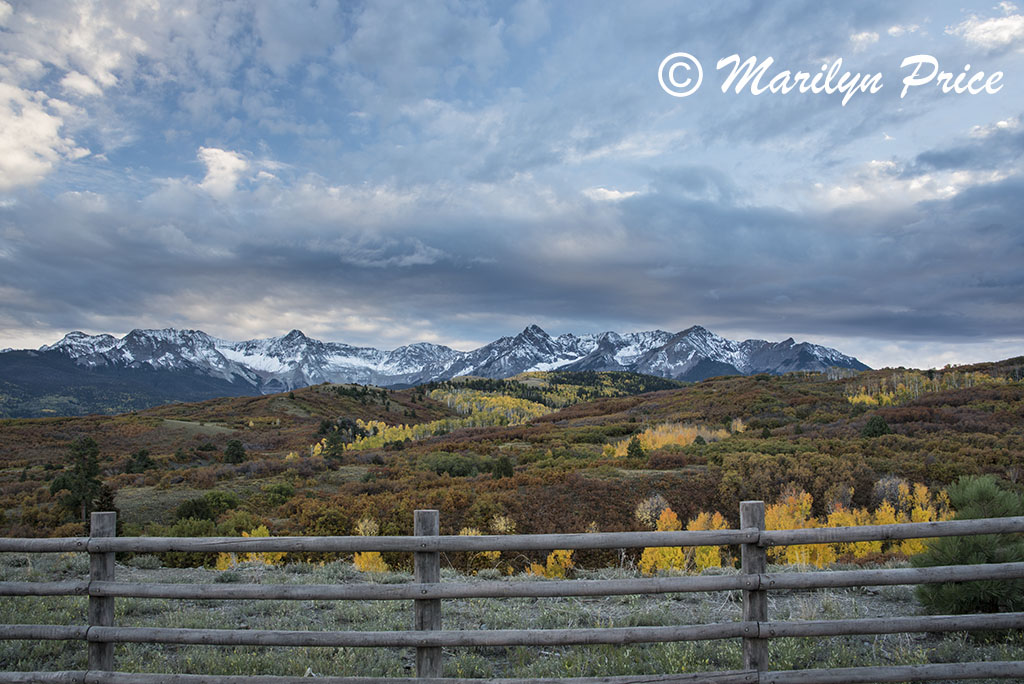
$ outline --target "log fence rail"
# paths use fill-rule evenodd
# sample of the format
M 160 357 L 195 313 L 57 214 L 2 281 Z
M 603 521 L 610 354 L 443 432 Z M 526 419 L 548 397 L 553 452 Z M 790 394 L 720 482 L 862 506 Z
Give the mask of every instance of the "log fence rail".
M 0 639 L 85 640 L 89 647 L 87 671 L 39 672 L 0 672 L 0 682 L 158 683 L 292 684 L 304 678 L 260 676 L 169 675 L 116 672 L 113 649 L 116 643 L 145 643 L 262 646 L 387 647 L 416 648 L 416 678 L 324 677 L 322 681 L 346 684 L 490 682 L 504 684 L 532 681 L 620 684 L 631 682 L 693 682 L 777 684 L 813 684 L 993 678 L 1024 680 L 1024 661 L 987 662 L 776 671 L 770 669 L 767 644 L 773 638 L 1024 629 L 1024 613 L 791 621 L 770 621 L 767 597 L 770 591 L 1024 578 L 1024 563 L 846 571 L 768 573 L 765 550 L 773 546 L 993 534 L 1024 533 L 1024 517 L 796 530 L 764 530 L 764 502 L 742 502 L 739 530 L 478 536 L 440 536 L 438 511 L 416 511 L 413 537 L 369 537 L 156 538 L 115 537 L 115 513 L 93 513 L 89 538 L 31 539 L 0 538 L 0 552 L 44 553 L 89 552 L 89 581 L 0 582 L 0 596 L 89 596 L 88 625 L 0 625 Z M 737 638 L 743 642 L 743 669 L 734 671 L 543 680 L 443 678 L 443 648 L 482 646 L 537 646 L 695 641 Z M 171 552 L 413 552 L 415 583 L 400 585 L 229 585 L 129 583 L 114 581 L 115 552 Z M 529 629 L 445 630 L 442 626 L 442 599 L 470 598 L 604 596 L 741 590 L 744 599 L 741 621 L 695 625 L 574 629 Z M 441 582 L 440 553 L 572 549 L 740 545 L 741 574 L 600 580 Z M 299 631 L 115 627 L 114 600 L 127 597 L 142 598 L 237 600 L 413 600 L 412 631 Z

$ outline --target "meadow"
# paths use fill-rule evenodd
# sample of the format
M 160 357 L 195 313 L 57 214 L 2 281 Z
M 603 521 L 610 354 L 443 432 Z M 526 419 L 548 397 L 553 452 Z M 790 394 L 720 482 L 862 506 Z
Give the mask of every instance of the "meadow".
M 740 619 L 741 592 L 578 598 L 445 600 L 444 623 L 446 629 L 609 627 L 725 622 Z M 740 640 L 621 646 L 478 648 L 445 649 L 445 677 L 567 677 L 740 669 Z M 114 623 L 123 626 L 262 629 L 403 630 L 411 626 L 412 607 L 408 601 L 237 601 L 141 599 L 119 598 Z M 121 671 L 182 673 L 371 676 L 410 676 L 415 669 L 412 649 L 267 648 L 122 644 L 115 648 L 116 665 Z M 770 658 L 775 669 L 1024 659 L 1024 641 L 1019 633 L 1009 638 L 986 639 L 957 633 L 772 640 Z M 253 561 L 224 572 L 205 568 L 166 568 L 156 557 L 142 555 L 117 564 L 118 580 L 175 583 L 345 584 L 354 582 L 407 583 L 414 578 L 406 572 L 362 573 L 347 561 L 270 566 Z M 770 611 L 773 619 L 802 620 L 915 614 L 921 612 L 910 586 L 832 590 L 772 592 Z M 86 646 L 79 642 L 6 642 L 0 642 L 0 660 L 8 670 L 80 670 L 86 667 Z M 85 554 L 47 555 L 0 554 L 0 581 L 85 579 L 89 573 Z M 84 623 L 87 599 L 74 597 L 20 597 L 0 601 L 0 621 L 69 624 Z M 636 568 L 628 566 L 576 571 L 573 576 L 588 579 L 619 579 L 639 576 Z M 499 574 L 486 572 L 466 576 L 449 566 L 442 569 L 442 581 L 479 581 L 496 579 Z M 891 561 L 886 567 L 904 567 L 902 561 Z M 520 574 L 505 581 L 524 581 Z M 731 568 L 705 572 L 731 573 Z

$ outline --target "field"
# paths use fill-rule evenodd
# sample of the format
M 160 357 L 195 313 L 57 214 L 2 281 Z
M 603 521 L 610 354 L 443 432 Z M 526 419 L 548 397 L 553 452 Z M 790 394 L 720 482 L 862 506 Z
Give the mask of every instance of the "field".
M 549 628 L 689 624 L 740 620 L 740 592 L 588 598 L 445 600 L 445 629 Z M 526 648 L 472 648 L 445 650 L 445 677 L 559 677 L 699 671 L 741 668 L 739 640 L 654 645 Z M 251 601 L 177 601 L 117 598 L 116 625 L 129 626 L 266 629 L 408 630 L 412 612 L 409 602 Z M 328 675 L 369 676 L 408 676 L 415 667 L 411 649 L 256 648 L 196 646 L 118 645 L 115 657 L 121 671 L 227 674 Z M 964 634 L 936 635 L 921 634 L 821 639 L 783 639 L 770 642 L 773 669 L 1024 659 L 1024 641 L 1019 634 L 1009 639 L 973 639 Z M 280 566 L 247 563 L 229 571 L 165 568 L 152 556 L 137 556 L 116 567 L 118 580 L 177 583 L 241 582 L 271 584 L 317 584 L 368 581 L 390 583 L 412 582 L 410 573 L 360 573 L 344 560 L 322 564 L 296 563 Z M 826 619 L 916 614 L 920 611 L 910 587 L 772 593 L 771 619 Z M 0 642 L 0 660 L 8 670 L 86 669 L 86 646 L 77 642 Z M 0 580 L 79 579 L 89 575 L 86 555 L 50 555 L 0 554 Z M 85 623 L 86 598 L 6 598 L 0 605 L 0 621 L 68 624 Z M 637 576 L 635 567 L 621 567 L 577 572 L 578 578 L 609 579 Z M 442 580 L 495 579 L 490 574 L 462 576 L 450 567 L 442 570 Z

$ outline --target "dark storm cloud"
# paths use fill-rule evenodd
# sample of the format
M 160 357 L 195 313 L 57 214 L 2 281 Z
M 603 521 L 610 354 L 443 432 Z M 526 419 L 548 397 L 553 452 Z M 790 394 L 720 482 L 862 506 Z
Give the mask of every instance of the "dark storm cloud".
M 25 321 L 44 315 L 55 327 L 76 328 L 83 310 L 102 310 L 106 316 L 128 318 L 144 307 L 154 320 L 175 320 L 176 292 L 192 303 L 210 298 L 227 307 L 256 306 L 264 296 L 280 298 L 285 309 L 315 302 L 383 310 L 398 319 L 424 308 L 437 320 L 455 320 L 462 312 L 499 312 L 509 317 L 604 321 L 630 320 L 655 327 L 667 319 L 752 321 L 767 334 L 791 330 L 795 322 L 828 335 L 856 335 L 867 329 L 882 337 L 955 339 L 1019 334 L 1022 310 L 1020 265 L 1024 252 L 1018 216 L 1024 215 L 1024 184 L 1019 177 L 963 192 L 954 199 L 921 203 L 903 223 L 867 215 L 857 232 L 835 228 L 850 217 L 736 204 L 726 182 L 715 173 L 688 168 L 667 172 L 654 191 L 597 210 L 605 227 L 590 230 L 582 217 L 565 214 L 539 221 L 493 220 L 485 231 L 471 216 L 452 226 L 443 212 L 418 214 L 416 241 L 404 236 L 371 239 L 356 232 L 331 242 L 298 238 L 246 221 L 249 239 L 239 240 L 228 219 L 190 238 L 172 225 L 113 206 L 86 215 L 76 202 L 25 204 L 4 210 L 4 224 L 22 226 L 26 236 L 6 241 L 13 253 L 2 283 L 31 294 L 30 305 L 7 313 Z M 596 211 L 582 203 L 573 212 Z
M 994 128 L 984 133 L 981 139 L 946 148 L 930 150 L 919 154 L 904 172 L 904 176 L 911 177 L 932 171 L 982 169 L 996 169 L 1016 164 L 1024 153 L 1024 130 L 1021 126 L 1021 116 L 1011 122 L 1013 127 L 1001 128 Z

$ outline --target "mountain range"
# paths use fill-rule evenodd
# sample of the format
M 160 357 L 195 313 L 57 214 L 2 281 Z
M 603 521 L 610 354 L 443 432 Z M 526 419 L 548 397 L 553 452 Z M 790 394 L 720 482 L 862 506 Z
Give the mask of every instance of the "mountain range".
M 219 339 L 197 330 L 134 330 L 121 338 L 72 332 L 56 343 L 33 350 L 0 351 L 0 415 L 74 414 L 96 409 L 95 402 L 107 403 L 99 411 L 128 410 L 170 401 L 192 401 L 215 396 L 238 396 L 279 392 L 323 382 L 370 384 L 387 387 L 402 387 L 467 375 L 503 379 L 530 370 L 628 371 L 694 382 L 717 375 L 779 374 L 791 371 L 823 371 L 831 367 L 868 370 L 865 364 L 834 349 L 790 339 L 780 342 L 760 340 L 731 341 L 698 325 L 674 334 L 660 330 L 622 334 L 614 332 L 553 337 L 534 324 L 515 336 L 503 337 L 473 351 L 459 351 L 443 345 L 419 343 L 388 351 L 316 340 L 295 329 L 283 336 L 235 342 Z M 94 395 L 79 406 L 29 407 L 42 396 L 80 398 L 83 392 Z

